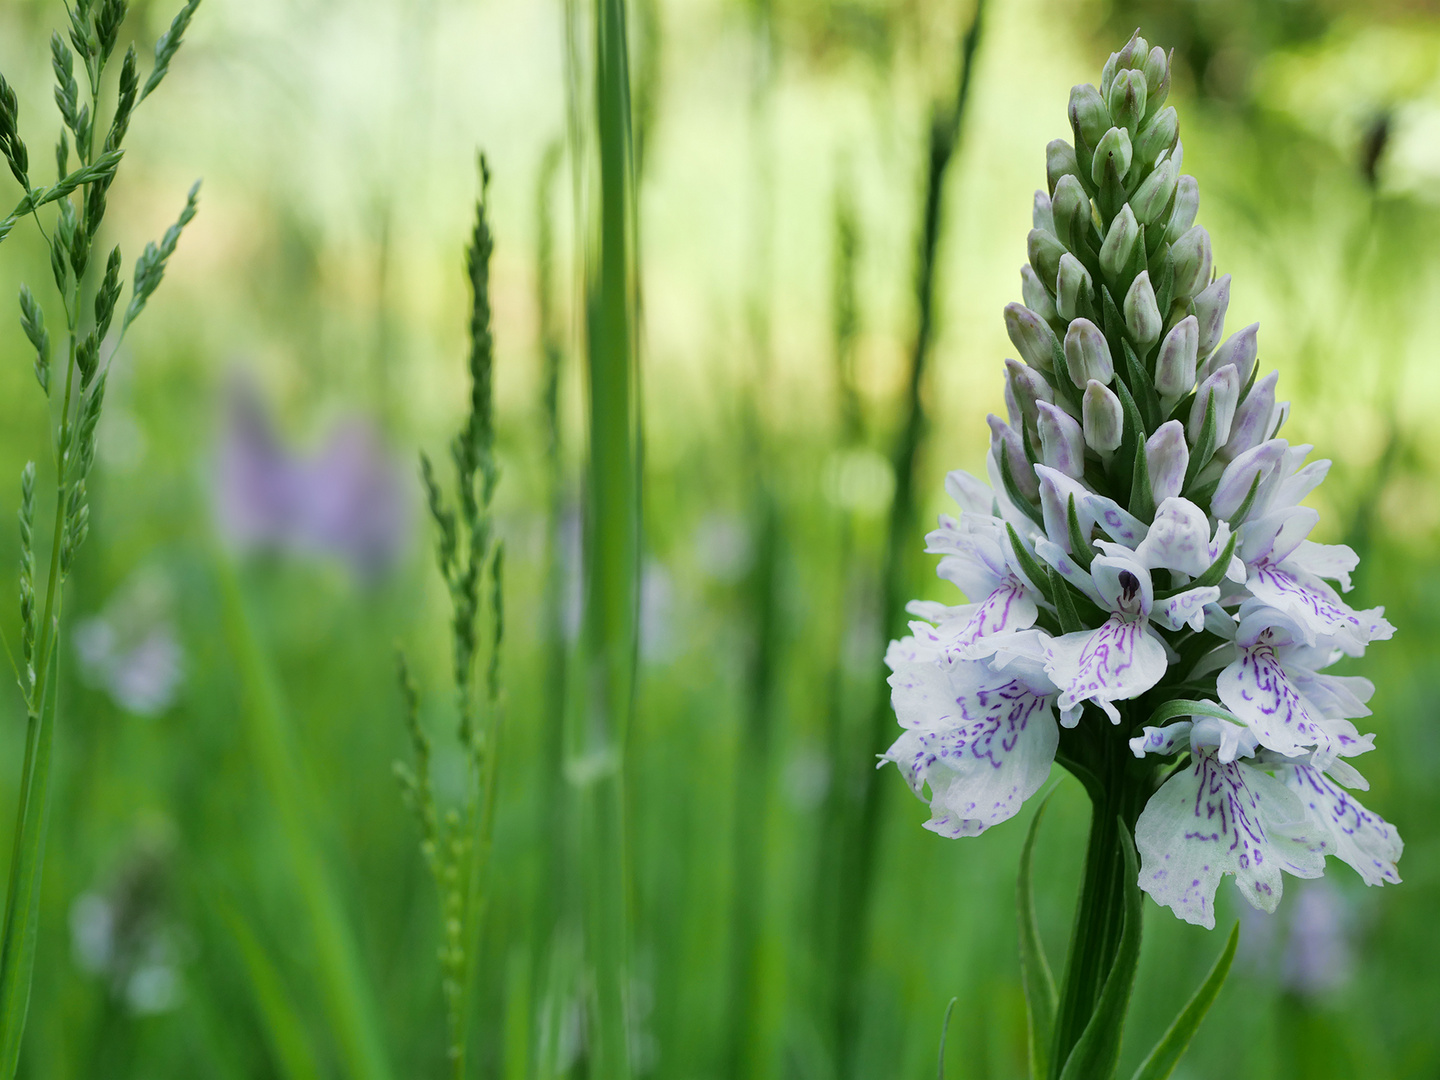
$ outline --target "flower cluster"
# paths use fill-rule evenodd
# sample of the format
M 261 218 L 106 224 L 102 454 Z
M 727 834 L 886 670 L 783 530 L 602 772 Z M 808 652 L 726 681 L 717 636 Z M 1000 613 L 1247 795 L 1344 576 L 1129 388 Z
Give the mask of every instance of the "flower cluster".
M 1142 888 L 1188 922 L 1214 926 L 1214 894 L 1221 876 L 1233 873 L 1251 904 L 1273 912 L 1282 892 L 1281 872 L 1317 878 L 1328 854 L 1350 863 L 1370 885 L 1398 881 L 1399 835 L 1346 790 L 1367 786 L 1349 760 L 1373 746 L 1354 726 L 1374 688 L 1366 679 L 1325 674 L 1325 667 L 1393 634 L 1380 609 L 1356 611 L 1341 599 L 1358 558 L 1349 548 L 1310 541 L 1319 515 L 1301 504 L 1330 466 L 1278 436 L 1289 406 L 1276 400 L 1277 372 L 1257 379 L 1257 325 L 1223 336 L 1231 276 L 1213 274 L 1210 235 L 1197 224 L 1198 187 L 1182 166 L 1176 111 L 1164 105 L 1170 81 L 1169 58 L 1136 35 L 1105 67 L 1099 84 L 1074 87 L 1068 108 L 1075 143 L 1056 140 L 1047 149 L 1048 192 L 1037 192 L 1020 303 L 1005 308 L 1007 330 L 1024 363 L 1006 360 L 1006 419 L 990 416 L 989 485 L 963 472 L 950 473 L 946 487 L 962 511 L 928 536 L 928 551 L 941 555 L 938 572 L 973 602 L 958 607 L 913 602 L 913 635 L 891 643 L 886 659 L 902 734 L 886 754 L 933 811 L 926 827 L 950 837 L 975 835 L 1012 815 L 1044 782 L 1056 757 L 1090 786 L 1128 785 L 1139 793 L 1134 831 Z

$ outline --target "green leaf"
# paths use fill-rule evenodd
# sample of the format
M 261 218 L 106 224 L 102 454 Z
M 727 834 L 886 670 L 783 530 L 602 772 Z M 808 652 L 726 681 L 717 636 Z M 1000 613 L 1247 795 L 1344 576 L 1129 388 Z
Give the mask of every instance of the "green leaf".
M 1130 831 L 1121 819 L 1118 823 L 1119 840 L 1125 865 L 1125 909 L 1122 933 L 1114 964 L 1102 990 L 1094 1012 L 1065 1064 L 1059 1080 L 1109 1080 L 1114 1076 L 1119 1057 L 1121 1035 L 1138 963 L 1143 915 L 1138 878 L 1138 861 Z
M 1060 339 L 1052 332 L 1051 336 L 1052 346 L 1052 363 L 1055 374 L 1055 387 L 1058 393 L 1070 404 L 1078 409 L 1080 401 L 1079 393 L 1069 372 L 1067 359 Z
M 26 764 L 31 767 L 22 784 L 24 798 L 17 830 L 17 847 L 12 853 L 12 867 L 3 942 L 0 952 L 0 1077 L 11 1080 L 16 1074 L 28 1009 L 38 928 L 40 889 L 49 812 L 51 754 L 58 688 L 58 646 L 52 643 L 42 700 L 37 714 L 30 714 L 29 723 L 35 733 L 33 765 L 28 751 Z
M 1036 589 L 1041 592 L 1045 599 L 1053 603 L 1053 597 L 1050 591 L 1047 569 L 1041 565 L 1024 545 L 1012 525 L 1007 523 L 1006 527 L 1013 551 L 1022 571 Z
M 1084 630 L 1086 626 L 1078 614 L 1071 591 L 1058 571 L 1053 566 L 1048 568 L 1051 588 L 1054 595 L 1054 600 L 1062 632 L 1068 634 Z
M 1238 946 L 1239 926 L 1237 921 L 1224 949 L 1205 980 L 1149 1055 L 1134 1074 L 1133 1080 L 1166 1080 L 1172 1073 L 1218 994 L 1227 976 Z
M 1123 356 L 1119 350 L 1119 345 L 1123 342 L 1126 330 L 1123 317 L 1108 287 L 1102 284 L 1100 289 L 1103 330 L 1111 351 L 1112 361 L 1119 367 L 1123 366 Z
M 1017 890 L 1017 905 L 1022 983 L 1026 997 L 1030 1072 L 1031 1080 L 1042 1080 L 1049 1075 L 1049 1060 L 1055 1015 L 1058 1004 L 1057 989 L 1040 938 L 1033 897 L 1032 855 L 1040 821 L 1051 797 L 1047 795 L 1040 804 L 1031 822 L 1021 854 Z
M 1148 433 L 1136 402 L 1122 380 L 1117 379 L 1116 385 L 1125 415 L 1125 427 L 1119 454 L 1120 458 L 1127 456 L 1130 463 L 1130 493 L 1128 510 L 1146 522 L 1153 520 L 1154 508 L 1153 495 L 1148 476 L 1148 465 L 1145 450 Z
M 1141 361 L 1128 342 L 1122 342 L 1122 348 L 1129 385 L 1141 410 L 1148 431 L 1152 431 L 1160 426 L 1160 408 L 1158 395 L 1146 366 Z
M 1032 504 L 1020 490 L 1013 474 L 1008 455 L 1001 445 L 998 455 L 1002 482 L 1008 496 L 1013 504 L 1043 529 L 1044 527 L 1043 517 L 1039 509 Z
M 1162 726 L 1165 722 L 1183 717 L 1206 716 L 1225 720 L 1239 724 L 1243 722 L 1231 712 L 1214 702 L 1195 699 L 1179 699 L 1167 702 L 1157 707 L 1146 722 L 1145 726 L 1155 727 Z
M 1217 433 L 1213 394 L 1206 402 L 1206 409 L 1199 438 L 1191 453 L 1182 490 L 1189 491 L 1200 471 L 1209 463 L 1215 452 Z
M 1261 474 L 1258 470 L 1246 497 L 1240 506 L 1232 516 L 1232 520 L 1238 523 L 1244 522 L 1254 503 L 1258 493 L 1258 487 L 1261 478 Z
M 947 1005 L 942 1024 L 942 1028 L 939 1046 L 937 1075 L 939 1080 L 944 1080 L 944 1072 L 946 1048 L 948 1036 L 948 1029 L 954 1008 L 958 1001 L 958 997 L 952 997 Z
M 1152 270 L 1152 282 L 1155 290 L 1158 308 L 1164 318 L 1168 320 L 1169 314 L 1174 298 L 1174 266 L 1169 254 L 1169 245 L 1162 242 L 1152 256 L 1150 264 L 1153 268 L 1158 261 L 1160 269 L 1156 272 Z M 1157 228 L 1156 233 L 1157 237 L 1163 237 L 1164 231 Z
M 1132 489 L 1137 457 L 1143 457 L 1145 444 L 1148 434 L 1137 406 L 1123 378 L 1116 378 L 1114 388 L 1121 402 L 1125 420 L 1123 428 L 1121 444 L 1112 462 L 1112 478 L 1118 494 Z M 1138 509 L 1128 508 L 1138 516 L 1143 516 Z
M 1218 585 L 1223 578 L 1230 561 L 1234 554 L 1238 539 L 1238 533 L 1232 532 L 1226 546 L 1218 557 L 1204 573 L 1187 584 L 1156 592 L 1155 597 L 1156 601 L 1170 598 L 1183 592 L 1193 589 Z
M 1088 572 L 1094 557 L 1094 549 L 1090 540 L 1080 528 L 1073 492 L 1069 497 L 1067 509 L 1067 528 L 1071 549 L 1071 556 L 1080 567 Z

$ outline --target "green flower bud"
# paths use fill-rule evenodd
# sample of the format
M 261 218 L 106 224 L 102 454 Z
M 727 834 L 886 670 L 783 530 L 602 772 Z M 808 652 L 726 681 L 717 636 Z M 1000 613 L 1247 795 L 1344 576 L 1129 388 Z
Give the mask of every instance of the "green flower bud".
M 1004 319 L 1010 340 L 1027 364 L 1043 371 L 1053 371 L 1053 344 L 1056 336 L 1039 314 L 1018 303 L 1009 303 L 1004 310 Z
M 1048 322 L 1059 317 L 1055 305 L 1049 292 L 1031 266 L 1026 264 L 1021 267 L 1022 283 L 1022 295 L 1026 307 Z M 1068 254 L 1061 259 L 1068 258 L 1072 257 Z
M 1114 378 L 1114 367 L 1108 344 L 1099 327 L 1086 318 L 1075 318 L 1067 329 L 1064 345 L 1064 352 L 1070 377 L 1077 389 L 1084 389 L 1093 381 L 1107 386 Z
M 1171 83 L 1171 65 L 1170 58 L 1160 46 L 1155 46 L 1150 51 L 1143 66 L 1147 84 L 1149 101 L 1147 111 L 1150 115 L 1154 115 L 1167 98 Z
M 1118 72 L 1112 83 L 1106 98 L 1107 106 L 1115 124 L 1126 129 L 1132 135 L 1136 132 L 1145 114 L 1148 94 L 1145 75 L 1137 70 L 1123 70 Z
M 1080 240 L 1089 236 L 1089 228 L 1091 221 L 1091 203 L 1078 176 L 1068 175 L 1061 177 L 1057 184 L 1051 201 L 1055 235 L 1070 248 L 1078 248 Z
M 1130 202 L 1138 221 L 1148 227 L 1155 223 L 1168 206 L 1176 188 L 1176 179 L 1172 163 L 1167 160 L 1161 162 L 1140 186 Z
M 1153 165 L 1159 158 L 1162 153 L 1173 148 L 1177 144 L 1178 130 L 1178 117 L 1174 107 L 1168 107 L 1154 114 L 1141 129 L 1134 142 L 1135 159 L 1145 166 Z M 1178 162 L 1174 167 L 1178 175 Z
M 1007 359 L 1005 363 L 1006 369 L 1006 388 L 1007 404 L 1011 404 L 1033 439 L 1038 438 L 1038 402 L 1054 404 L 1054 394 L 1049 384 L 1039 372 L 1012 359 Z
M 1119 52 L 1110 55 L 1103 67 L 1099 87 L 1102 98 L 1106 94 L 1119 67 Z
M 1174 401 L 1185 395 L 1195 384 L 1196 377 L 1198 326 L 1194 315 L 1181 319 L 1171 330 L 1162 344 L 1157 358 L 1154 380 L 1156 389 L 1165 400 Z
M 1102 245 L 1099 257 L 1102 271 L 1110 277 L 1117 277 L 1128 263 L 1139 234 L 1139 224 L 1130 206 L 1127 203 L 1115 217 Z
M 1060 316 L 1068 321 L 1076 318 L 1094 302 L 1094 289 L 1092 277 L 1080 260 L 1067 252 L 1061 259 L 1057 281 L 1056 310 Z
M 1039 229 L 1031 229 L 1027 239 L 1027 252 L 1030 264 L 1043 282 L 1052 282 L 1056 280 L 1061 256 L 1066 253 L 1066 249 L 1052 233 Z
M 1032 210 L 1032 223 L 1034 228 L 1046 230 L 1052 233 L 1056 232 L 1052 214 L 1051 199 L 1045 192 L 1036 190 Z
M 1164 238 L 1166 242 L 1173 244 L 1193 225 L 1198 209 L 1199 194 L 1197 182 L 1193 176 L 1182 175 L 1178 177 L 1174 203 Z M 1174 167 L 1179 168 L 1178 160 Z
M 1129 134 L 1124 127 L 1112 127 L 1102 137 L 1096 149 L 1091 168 L 1092 178 L 1096 184 L 1102 183 L 1104 176 L 1104 165 L 1107 160 L 1113 160 L 1118 177 L 1123 180 L 1128 173 L 1132 162 L 1133 150 Z
M 1174 267 L 1174 288 L 1177 296 L 1194 296 L 1209 284 L 1212 266 L 1211 241 L 1207 230 L 1202 226 L 1193 226 L 1171 245 L 1171 256 Z
M 1092 149 L 1096 147 L 1107 130 L 1113 125 L 1109 112 L 1099 91 L 1093 85 L 1084 84 L 1072 87 L 1069 106 L 1069 115 L 1073 131 Z
M 1134 280 L 1123 302 L 1123 312 L 1127 329 L 1135 342 L 1140 345 L 1142 354 L 1159 339 L 1162 328 L 1162 321 L 1148 271 L 1142 271 Z
M 1097 380 L 1089 380 L 1082 401 L 1082 421 L 1084 441 L 1103 458 L 1108 459 L 1121 444 L 1123 433 L 1123 409 L 1119 399 L 1114 392 Z
M 1065 175 L 1079 176 L 1079 167 L 1074 148 L 1067 142 L 1057 139 L 1050 142 L 1046 149 L 1046 167 L 1049 192 L 1053 195 L 1060 178 Z
M 1231 274 L 1222 275 L 1194 297 L 1194 312 L 1199 324 L 1199 353 L 1206 356 L 1221 339 L 1226 312 L 1228 308 Z

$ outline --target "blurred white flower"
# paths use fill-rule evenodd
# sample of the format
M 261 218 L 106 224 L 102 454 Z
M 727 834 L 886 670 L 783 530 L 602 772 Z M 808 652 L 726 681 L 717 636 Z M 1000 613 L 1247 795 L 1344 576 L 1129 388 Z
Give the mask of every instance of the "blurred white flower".
M 150 567 L 133 575 L 110 599 L 101 613 L 79 620 L 72 633 L 82 679 L 92 687 L 105 690 L 121 709 L 143 716 L 156 716 L 167 710 L 173 702 L 183 678 L 184 654 L 176 635 L 170 613 L 173 591 L 168 579 L 158 570 Z

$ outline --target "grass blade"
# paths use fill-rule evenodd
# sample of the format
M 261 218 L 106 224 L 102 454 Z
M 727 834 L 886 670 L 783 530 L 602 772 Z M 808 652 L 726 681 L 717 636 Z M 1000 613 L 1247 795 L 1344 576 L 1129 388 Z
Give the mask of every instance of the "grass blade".
M 1224 983 L 1238 947 L 1239 927 L 1238 921 L 1233 928 L 1226 945 L 1207 977 L 1158 1043 L 1134 1074 L 1133 1080 L 1165 1080 L 1170 1077 Z
M 1034 904 L 1032 869 L 1033 848 L 1039 824 L 1050 799 L 1048 795 L 1041 803 L 1032 819 L 1022 851 L 1017 886 L 1017 905 L 1022 983 L 1026 999 L 1030 1070 L 1031 1080 L 1042 1080 L 1049 1075 L 1049 1057 L 1058 1002 L 1056 986 L 1039 933 Z

